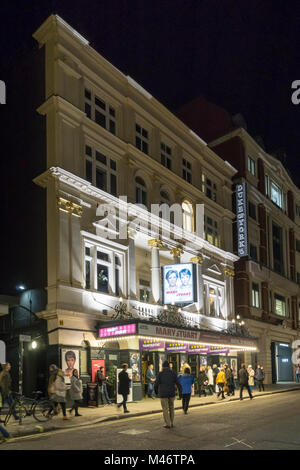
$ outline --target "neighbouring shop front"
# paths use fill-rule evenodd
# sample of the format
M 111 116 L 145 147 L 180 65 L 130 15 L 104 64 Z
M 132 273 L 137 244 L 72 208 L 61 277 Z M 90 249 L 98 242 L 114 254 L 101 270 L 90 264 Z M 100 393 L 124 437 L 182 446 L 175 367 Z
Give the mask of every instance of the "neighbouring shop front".
M 277 342 L 273 341 L 271 344 L 272 366 L 272 383 L 285 382 L 290 382 L 294 381 L 294 377 L 293 368 L 292 357 L 293 351 L 288 343 L 281 342 Z

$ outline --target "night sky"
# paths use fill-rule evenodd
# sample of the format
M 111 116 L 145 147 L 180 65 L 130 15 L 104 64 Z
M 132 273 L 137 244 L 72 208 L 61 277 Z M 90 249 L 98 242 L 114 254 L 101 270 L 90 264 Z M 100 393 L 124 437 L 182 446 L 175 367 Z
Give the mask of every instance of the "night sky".
M 279 150 L 286 153 L 286 165 L 300 188 L 300 105 L 291 104 L 292 82 L 300 79 L 300 1 L 275 1 L 191 0 L 128 0 L 68 1 L 28 0 L 21 2 L 12 1 L 0 3 L 1 26 L 0 31 L 0 80 L 2 67 L 17 63 L 18 54 L 25 48 L 37 48 L 32 34 L 51 13 L 56 13 L 90 41 L 90 45 L 125 74 L 133 78 L 170 110 L 174 111 L 186 102 L 203 95 L 207 100 L 224 108 L 232 115 L 240 112 L 247 122 L 248 132 L 253 136 L 261 136 L 269 153 Z M 7 195 L 13 188 L 6 188 Z

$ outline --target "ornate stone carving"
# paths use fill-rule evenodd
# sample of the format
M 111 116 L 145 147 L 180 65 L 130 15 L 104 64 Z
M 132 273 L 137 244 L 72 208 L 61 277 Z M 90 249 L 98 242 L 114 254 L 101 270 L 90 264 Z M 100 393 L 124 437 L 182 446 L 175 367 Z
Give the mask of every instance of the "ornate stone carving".
M 235 273 L 234 269 L 230 268 L 226 266 L 225 266 L 223 270 L 225 276 L 234 277 Z
M 81 217 L 83 211 L 82 206 L 72 202 L 60 197 L 58 197 L 57 200 L 57 204 L 59 209 L 69 213 L 69 214 L 77 217 Z
M 195 264 L 199 264 L 202 265 L 204 261 L 204 259 L 202 255 L 197 255 L 199 256 L 196 256 L 190 259 L 191 262 Z
M 161 240 L 157 239 L 152 239 L 148 241 L 148 246 L 151 246 L 151 248 L 162 248 L 163 246 L 163 244 Z
M 170 251 L 171 255 L 175 258 L 179 258 L 184 252 L 184 250 L 180 247 L 176 247 L 178 248 L 172 248 Z

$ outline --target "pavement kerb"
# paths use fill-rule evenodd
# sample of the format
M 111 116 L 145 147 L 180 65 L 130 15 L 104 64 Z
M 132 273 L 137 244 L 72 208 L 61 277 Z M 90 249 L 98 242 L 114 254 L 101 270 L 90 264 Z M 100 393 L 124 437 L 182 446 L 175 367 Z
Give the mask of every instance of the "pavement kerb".
M 156 410 L 144 411 L 134 413 L 118 415 L 119 416 L 111 416 L 99 418 L 92 420 L 86 421 L 81 423 L 64 426 L 52 425 L 47 425 L 46 429 L 42 424 L 38 424 L 29 429 L 20 429 L 15 432 L 11 432 L 11 437 L 14 438 L 27 436 L 50 432 L 57 430 L 71 429 L 76 428 L 87 426 L 104 422 L 115 421 L 122 419 L 126 419 L 134 417 L 144 416 L 153 414 L 162 413 L 161 409 Z M 188 408 L 193 408 L 202 406 L 206 406 L 216 404 L 226 403 L 235 401 L 239 401 L 239 397 L 227 399 L 226 401 L 208 402 L 195 404 L 191 404 Z M 300 390 L 300 387 L 294 388 L 296 387 L 288 389 L 268 392 L 263 392 L 253 397 L 258 397 Z M 175 410 L 181 410 L 183 406 L 174 406 Z M 248 400 L 250 399 L 248 395 L 243 398 Z

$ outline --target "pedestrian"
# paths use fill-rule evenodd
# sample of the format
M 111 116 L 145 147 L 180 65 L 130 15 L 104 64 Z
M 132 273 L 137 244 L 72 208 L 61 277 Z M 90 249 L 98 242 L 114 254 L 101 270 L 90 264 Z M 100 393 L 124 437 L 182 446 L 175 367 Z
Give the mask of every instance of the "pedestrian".
M 119 373 L 118 377 L 119 381 L 118 390 L 118 394 L 122 395 L 123 399 L 121 403 L 117 405 L 119 409 L 123 404 L 124 413 L 129 413 L 129 411 L 127 408 L 127 399 L 129 394 L 131 383 L 131 381 L 129 377 L 127 372 L 128 366 L 129 365 L 125 363 L 121 366 L 123 370 Z
M 168 361 L 164 361 L 163 365 L 163 369 L 158 375 L 154 386 L 156 394 L 159 394 L 165 422 L 165 428 L 174 428 L 174 409 L 175 389 L 175 385 L 181 393 L 182 388 L 178 378 L 174 371 L 170 369 Z
M 255 378 L 258 384 L 259 390 L 259 392 L 264 391 L 264 373 L 263 369 L 259 363 L 257 366 L 257 368 L 255 374 Z
M 104 405 L 104 397 L 107 402 L 108 406 L 112 404 L 109 398 L 107 388 L 107 379 L 109 378 L 104 375 L 104 368 L 102 365 L 97 372 L 96 376 L 96 380 L 98 384 L 98 388 L 101 401 L 102 405 Z
M 155 399 L 154 394 L 154 385 L 156 378 L 154 371 L 154 367 L 153 364 L 149 364 L 146 374 L 147 390 L 147 394 L 149 398 Z
M 58 366 L 54 364 L 51 364 L 49 367 L 49 377 L 47 390 L 49 399 L 51 399 L 51 396 L 54 390 L 54 385 L 53 385 L 56 379 L 57 374 L 58 370 Z M 57 415 L 60 411 L 59 405 L 57 404 L 58 405 L 54 407 L 54 414 Z M 51 410 L 49 410 L 48 415 L 51 413 Z
M 223 368 L 222 366 L 216 378 L 216 384 L 218 385 L 219 391 L 217 396 L 219 399 L 219 397 L 222 393 L 222 399 L 225 399 L 224 392 L 224 388 L 226 384 L 226 380 L 225 375 Z
M 51 384 L 49 387 L 50 396 L 50 400 L 54 403 L 54 406 L 57 411 L 58 407 L 58 403 L 60 405 L 63 413 L 63 419 L 66 420 L 68 419 L 66 415 L 66 395 L 67 387 L 64 380 L 64 374 L 62 370 L 57 368 L 54 372 L 54 376 Z
M 235 394 L 235 388 L 234 373 L 232 369 L 230 368 L 229 367 L 230 371 L 230 381 L 229 392 L 233 397 Z
M 227 396 L 230 396 L 232 386 L 231 383 L 231 371 L 228 365 L 226 364 L 224 364 L 224 370 L 226 382 L 225 390 L 224 390 L 227 394 Z
M 199 389 L 199 398 L 200 396 L 201 398 L 202 392 L 206 398 L 207 395 L 206 394 L 206 388 L 208 384 L 208 378 L 205 371 L 205 367 L 202 365 L 200 368 L 198 379 Z
M 194 383 L 194 378 L 191 374 L 190 368 L 185 367 L 183 375 L 179 376 L 178 378 L 182 388 L 182 407 L 185 415 L 186 414 L 187 414 L 191 395 L 192 391 L 192 387 Z
M 2 370 L 0 374 L 0 392 L 2 396 L 2 404 L 0 408 L 0 416 L 1 414 L 1 410 L 6 401 L 10 408 L 14 403 L 14 399 L 13 399 L 11 387 L 12 383 L 11 374 L 10 376 L 11 364 L 9 363 L 4 363 L 6 364 L 2 364 Z M 19 418 L 16 413 L 15 407 L 13 405 L 12 410 L 12 413 L 15 419 L 16 420 L 20 419 Z
M 246 368 L 245 364 L 242 364 L 241 368 L 238 373 L 238 380 L 240 387 L 240 400 L 243 400 L 243 392 L 244 386 L 248 391 L 248 393 L 251 400 L 253 397 L 251 393 L 251 392 L 248 381 L 249 379 L 249 375 L 246 369 Z
M 299 383 L 300 375 L 300 362 L 296 367 L 296 382 Z
M 2 438 L 1 443 L 3 443 L 7 441 L 11 436 L 10 435 L 6 430 L 5 428 L 0 425 L 0 432 L 3 436 L 3 440 Z
M 74 408 L 75 411 L 75 416 L 83 416 L 78 413 L 78 409 L 80 400 L 82 400 L 82 382 L 79 378 L 78 370 L 74 368 L 73 373 L 71 379 L 70 397 L 74 402 L 72 407 L 69 411 L 70 415 L 72 412 Z
M 213 395 L 215 390 L 214 387 L 214 380 L 213 371 L 211 367 L 212 366 L 208 366 L 207 371 L 208 383 L 208 387 L 210 391 L 211 395 Z
M 213 364 L 212 368 L 213 372 L 214 386 L 216 394 L 217 392 L 218 394 L 218 387 L 216 383 L 216 379 L 219 372 L 219 369 L 216 364 Z
M 248 368 L 248 376 L 249 374 L 248 382 L 251 393 L 252 393 L 252 390 L 254 386 L 254 381 L 255 373 L 253 367 L 252 369 L 252 365 L 249 365 Z

